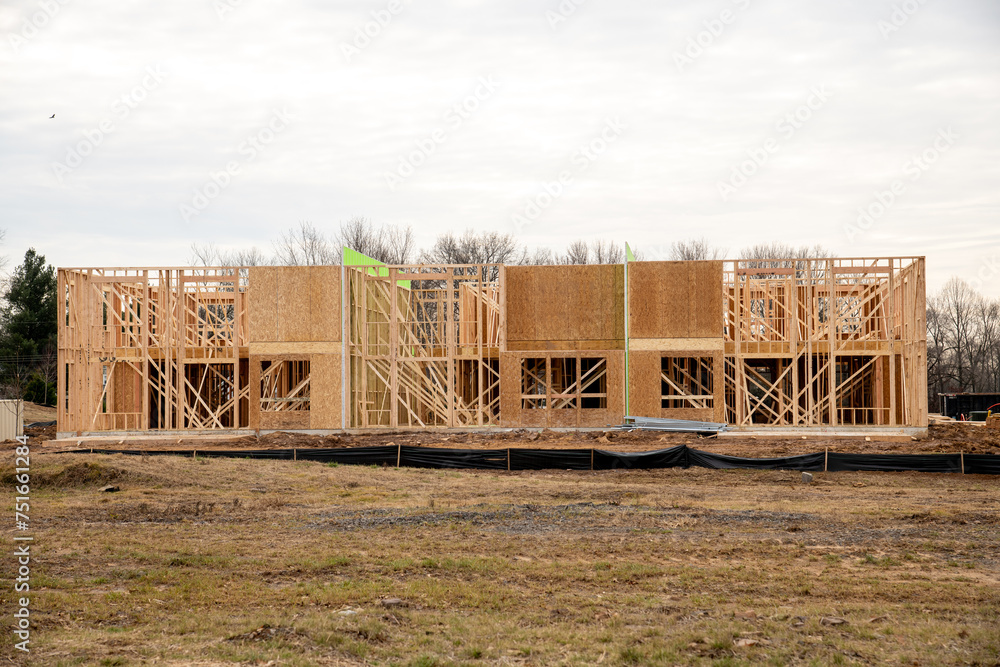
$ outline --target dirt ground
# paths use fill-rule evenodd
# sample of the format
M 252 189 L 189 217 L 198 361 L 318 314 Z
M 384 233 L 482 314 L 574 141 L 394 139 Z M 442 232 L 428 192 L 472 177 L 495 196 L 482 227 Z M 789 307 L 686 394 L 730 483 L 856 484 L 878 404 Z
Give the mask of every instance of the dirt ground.
M 460 471 L 332 465 L 309 462 L 31 453 L 31 592 L 32 654 L 21 663 L 44 665 L 407 665 L 825 665 L 829 664 L 997 665 L 1000 654 L 1000 478 L 908 473 L 829 473 L 805 485 L 797 472 L 705 469 L 638 471 Z M 5 489 L 13 488 L 13 457 L 0 470 Z M 13 634 L 0 632 L 0 652 L 13 657 Z M 11 586 L 2 587 L 0 604 L 11 609 Z
M 397 431 L 322 436 L 282 432 L 235 438 L 213 436 L 160 438 L 153 437 L 91 438 L 55 441 L 55 426 L 27 430 L 32 444 L 40 451 L 61 451 L 86 448 L 154 450 L 184 449 L 189 450 L 318 448 L 399 445 L 469 449 L 531 448 L 536 449 L 597 449 L 626 452 L 649 451 L 685 444 L 693 448 L 726 455 L 761 458 L 805 454 L 825 450 L 846 453 L 1000 453 L 1000 429 L 986 429 L 982 425 L 969 423 L 930 425 L 927 439 L 904 438 L 902 442 L 816 436 L 802 437 L 762 437 L 721 438 L 701 437 L 696 434 L 667 434 L 651 431 L 535 431 L 519 430 L 499 432 Z

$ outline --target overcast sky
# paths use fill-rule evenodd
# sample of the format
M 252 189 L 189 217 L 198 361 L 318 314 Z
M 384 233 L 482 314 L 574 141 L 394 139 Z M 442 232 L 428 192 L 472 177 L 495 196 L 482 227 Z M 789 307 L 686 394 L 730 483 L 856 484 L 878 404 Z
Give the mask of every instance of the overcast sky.
M 561 250 L 574 238 L 627 241 L 650 259 L 662 258 L 673 240 L 702 236 L 734 255 L 748 244 L 770 240 L 824 246 L 838 256 L 927 256 L 929 293 L 954 274 L 977 284 L 985 294 L 1000 296 L 1000 7 L 995 0 L 793 2 L 789 0 L 650 1 L 564 0 L 453 1 L 185 0 L 157 3 L 121 0 L 6 0 L 0 8 L 0 227 L 8 232 L 1 250 L 11 268 L 31 245 L 60 267 L 186 264 L 193 241 L 266 250 L 280 231 L 307 219 L 328 232 L 353 215 L 413 228 L 422 247 L 448 229 L 515 232 L 524 244 Z

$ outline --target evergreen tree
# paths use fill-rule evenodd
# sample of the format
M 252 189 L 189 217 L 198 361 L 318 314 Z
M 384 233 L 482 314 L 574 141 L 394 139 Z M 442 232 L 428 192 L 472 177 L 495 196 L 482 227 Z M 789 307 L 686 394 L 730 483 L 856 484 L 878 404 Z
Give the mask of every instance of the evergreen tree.
M 57 344 L 57 282 L 55 269 L 45 263 L 45 257 L 36 253 L 35 249 L 29 249 L 25 255 L 23 263 L 15 269 L 9 282 L 9 287 L 0 311 L 0 372 L 5 384 L 23 385 L 27 378 L 41 367 L 45 357 L 56 354 Z

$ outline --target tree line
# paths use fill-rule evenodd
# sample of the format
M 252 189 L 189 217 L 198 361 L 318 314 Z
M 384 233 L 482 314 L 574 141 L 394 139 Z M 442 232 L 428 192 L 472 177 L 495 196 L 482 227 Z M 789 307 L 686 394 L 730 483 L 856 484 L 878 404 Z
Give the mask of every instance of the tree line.
M 1000 299 L 986 298 L 963 280 L 953 276 L 939 292 L 927 299 L 927 351 L 929 411 L 936 412 L 940 409 L 940 394 L 966 392 L 1000 393 Z

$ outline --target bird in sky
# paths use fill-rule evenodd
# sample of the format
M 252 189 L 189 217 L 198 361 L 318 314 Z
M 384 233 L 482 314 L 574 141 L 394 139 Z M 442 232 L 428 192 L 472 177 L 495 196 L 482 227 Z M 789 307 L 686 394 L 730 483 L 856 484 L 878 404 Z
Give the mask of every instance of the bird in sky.
M 55 118 L 55 114 L 53 114 L 49 117 L 50 119 Z

